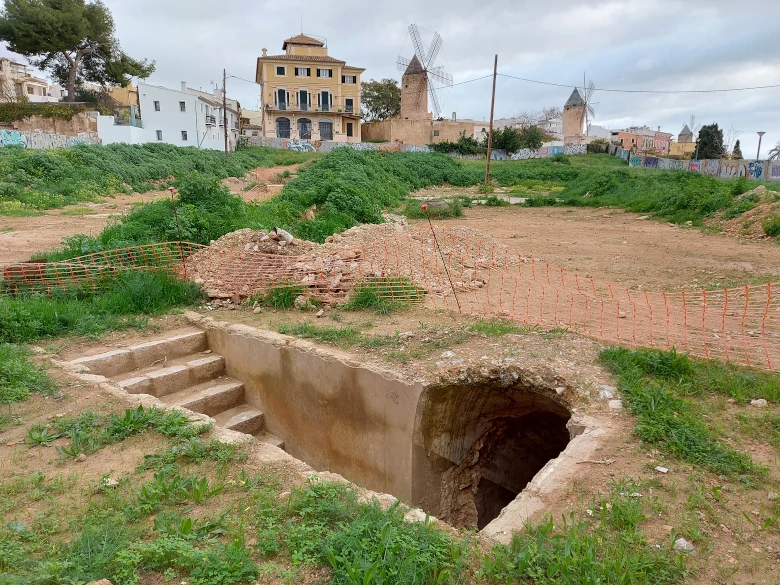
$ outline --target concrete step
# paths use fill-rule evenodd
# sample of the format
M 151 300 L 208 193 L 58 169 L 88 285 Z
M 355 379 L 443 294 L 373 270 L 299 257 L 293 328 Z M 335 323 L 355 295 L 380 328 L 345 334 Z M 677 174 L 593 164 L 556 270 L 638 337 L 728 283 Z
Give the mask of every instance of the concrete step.
M 217 426 L 249 434 L 256 434 L 263 430 L 264 422 L 264 414 L 259 410 L 246 404 L 242 404 L 214 416 Z
M 269 444 L 281 449 L 285 450 L 284 440 L 274 434 L 264 431 L 256 435 L 256 439 L 261 442 Z
M 86 356 L 72 360 L 70 364 L 87 366 L 92 374 L 111 377 L 151 366 L 157 362 L 170 361 L 208 349 L 206 333 L 200 330 L 190 330 L 165 338 L 134 345 L 126 348 L 117 349 Z
M 162 397 L 202 383 L 218 377 L 224 373 L 225 365 L 224 358 L 217 354 L 206 354 L 201 353 L 186 356 L 166 362 L 164 366 L 154 366 L 117 376 L 112 379 L 123 389 L 132 394 L 150 394 L 157 397 Z
M 214 416 L 241 404 L 245 403 L 245 392 L 244 385 L 235 379 L 224 376 L 160 397 L 162 401 L 171 406 L 186 408 L 193 411 L 210 416 Z

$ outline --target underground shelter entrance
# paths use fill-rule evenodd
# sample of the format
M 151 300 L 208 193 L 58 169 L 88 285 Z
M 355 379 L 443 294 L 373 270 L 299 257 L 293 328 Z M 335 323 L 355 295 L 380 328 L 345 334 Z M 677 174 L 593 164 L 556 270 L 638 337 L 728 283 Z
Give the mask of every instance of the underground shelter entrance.
M 505 508 L 549 461 L 557 457 L 569 442 L 569 413 L 559 379 L 548 371 L 529 371 L 517 366 L 438 373 L 434 382 L 421 372 L 402 373 L 374 365 L 356 362 L 352 356 L 305 341 L 246 326 L 215 322 L 207 317 L 197 317 L 196 328 L 120 350 L 88 355 L 72 362 L 93 373 L 106 376 L 128 393 L 151 394 L 170 406 L 185 408 L 213 417 L 219 427 L 253 435 L 261 442 L 278 446 L 316 470 L 334 472 L 362 487 L 395 497 L 457 527 L 484 528 Z

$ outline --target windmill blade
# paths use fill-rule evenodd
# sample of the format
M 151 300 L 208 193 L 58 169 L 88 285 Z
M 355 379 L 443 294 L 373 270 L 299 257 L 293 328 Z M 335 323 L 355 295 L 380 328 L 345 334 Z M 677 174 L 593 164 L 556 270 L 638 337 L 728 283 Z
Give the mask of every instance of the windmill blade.
M 410 60 L 402 56 L 398 56 L 397 61 L 397 66 L 399 71 L 401 72 L 405 72 L 411 62 Z
M 595 117 L 595 111 L 592 105 L 591 104 L 587 104 L 586 106 L 587 112 L 591 118 L 594 117 Z
M 595 89 L 594 82 L 590 81 L 584 91 L 585 95 L 584 98 L 586 102 L 589 102 L 592 96 Z
M 428 62 L 423 65 L 427 69 L 433 64 L 438 56 L 440 50 L 443 42 L 442 38 L 438 33 L 434 33 L 434 36 L 431 45 L 429 49 L 428 58 Z
M 415 54 L 423 67 L 425 67 L 426 61 L 426 55 L 420 34 L 418 28 L 416 24 L 411 24 L 409 27 L 409 31 L 415 51 Z
M 445 71 L 443 67 L 436 67 L 428 70 L 429 77 L 434 80 L 438 82 L 441 86 L 449 87 L 453 85 L 453 75 Z
M 434 88 L 429 84 L 429 91 L 433 112 L 433 118 L 436 119 L 440 117 L 440 107 L 438 97 Z

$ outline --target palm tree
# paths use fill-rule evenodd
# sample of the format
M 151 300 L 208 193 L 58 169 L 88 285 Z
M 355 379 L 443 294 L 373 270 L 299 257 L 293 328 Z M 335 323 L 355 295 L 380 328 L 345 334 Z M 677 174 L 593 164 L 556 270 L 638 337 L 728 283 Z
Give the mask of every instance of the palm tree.
M 780 141 L 778 141 L 773 148 L 769 151 L 768 156 L 768 160 L 780 160 Z

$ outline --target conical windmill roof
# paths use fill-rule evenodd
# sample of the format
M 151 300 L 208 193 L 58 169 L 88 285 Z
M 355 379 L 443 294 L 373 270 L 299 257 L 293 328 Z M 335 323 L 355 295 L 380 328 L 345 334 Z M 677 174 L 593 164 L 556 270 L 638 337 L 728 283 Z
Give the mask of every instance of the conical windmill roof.
M 575 88 L 566 103 L 564 107 L 585 105 L 585 102 L 582 97 L 578 89 Z
M 424 73 L 424 70 L 419 60 L 416 55 L 415 55 L 410 62 L 405 71 L 403 75 L 417 74 Z
M 692 132 L 687 124 L 685 124 L 680 134 L 692 134 Z

